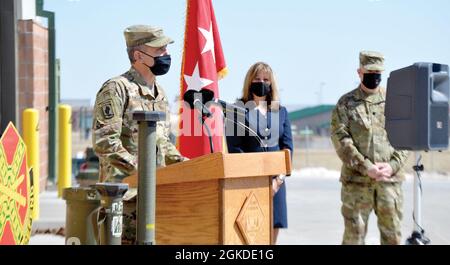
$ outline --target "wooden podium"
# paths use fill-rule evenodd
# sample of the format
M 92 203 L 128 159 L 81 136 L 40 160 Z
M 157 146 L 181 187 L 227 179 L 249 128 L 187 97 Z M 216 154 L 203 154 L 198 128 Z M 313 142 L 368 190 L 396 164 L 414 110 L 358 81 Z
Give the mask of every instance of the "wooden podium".
M 156 244 L 206 244 L 233 245 L 248 244 L 269 245 L 272 241 L 273 220 L 272 209 L 272 185 L 271 176 L 281 174 L 290 174 L 291 168 L 290 152 L 286 150 L 277 152 L 234 154 L 215 153 L 165 167 L 157 169 L 156 208 Z M 137 187 L 136 178 L 130 177 L 124 180 L 132 187 Z

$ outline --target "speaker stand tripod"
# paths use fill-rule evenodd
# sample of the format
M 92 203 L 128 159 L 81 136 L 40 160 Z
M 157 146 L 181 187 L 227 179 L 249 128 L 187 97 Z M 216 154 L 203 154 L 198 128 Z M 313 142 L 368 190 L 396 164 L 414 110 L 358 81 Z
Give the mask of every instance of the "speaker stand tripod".
M 418 152 L 414 152 L 416 164 L 413 168 L 414 172 L 415 172 L 414 177 L 414 208 L 413 215 L 414 225 L 414 229 L 411 236 L 407 239 L 406 244 L 409 245 L 425 245 L 430 244 L 431 241 L 425 235 L 425 231 L 422 227 L 422 188 L 421 177 L 420 173 L 424 171 L 424 167 L 421 163 L 422 155 Z

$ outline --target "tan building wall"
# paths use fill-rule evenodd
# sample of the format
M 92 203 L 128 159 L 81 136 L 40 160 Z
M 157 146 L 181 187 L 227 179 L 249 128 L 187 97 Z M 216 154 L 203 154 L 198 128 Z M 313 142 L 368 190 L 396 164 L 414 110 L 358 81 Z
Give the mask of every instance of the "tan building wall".
M 18 126 L 20 129 L 24 109 L 29 108 L 33 108 L 39 110 L 40 154 L 40 190 L 44 192 L 48 175 L 48 113 L 47 111 L 49 91 L 48 68 L 48 30 L 32 20 L 18 20 L 18 35 L 19 41 L 18 46 L 19 66 L 19 114 L 20 120 Z

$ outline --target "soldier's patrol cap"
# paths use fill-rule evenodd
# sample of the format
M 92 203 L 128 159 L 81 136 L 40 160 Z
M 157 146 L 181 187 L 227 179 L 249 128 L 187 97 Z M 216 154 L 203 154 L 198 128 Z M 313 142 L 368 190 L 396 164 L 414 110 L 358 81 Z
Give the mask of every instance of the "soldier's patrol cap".
M 385 70 L 384 65 L 384 57 L 381 53 L 373 51 L 361 51 L 359 56 L 360 60 L 360 66 L 367 70 L 372 71 L 383 71 Z
M 125 38 L 127 47 L 129 48 L 141 45 L 146 45 L 152 47 L 158 48 L 175 42 L 170 38 L 164 35 L 162 28 L 154 26 L 146 25 L 133 25 L 126 28 L 124 31 Z

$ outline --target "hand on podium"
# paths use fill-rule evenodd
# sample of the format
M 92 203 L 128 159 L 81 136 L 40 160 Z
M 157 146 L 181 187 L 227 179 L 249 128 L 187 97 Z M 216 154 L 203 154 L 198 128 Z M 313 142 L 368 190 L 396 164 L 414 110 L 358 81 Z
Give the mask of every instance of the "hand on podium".
M 274 177 L 273 176 L 272 183 L 272 196 L 273 196 L 277 193 L 281 186 L 284 182 L 284 176 L 279 175 Z
M 131 189 L 132 186 L 133 187 L 137 187 L 138 173 L 136 172 L 132 174 L 127 177 L 125 177 L 122 181 L 122 183 L 127 183 Z
M 130 187 L 137 187 L 138 183 L 138 171 L 136 171 L 130 175 L 122 180 L 123 183 L 125 183 L 129 184 Z M 190 159 L 186 157 L 181 157 L 180 161 L 178 162 L 182 162 L 189 161 Z

